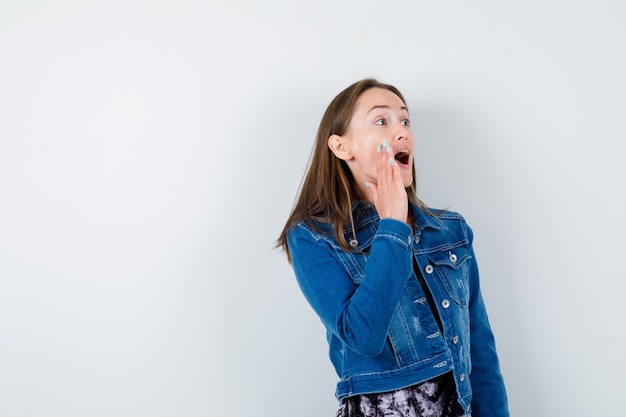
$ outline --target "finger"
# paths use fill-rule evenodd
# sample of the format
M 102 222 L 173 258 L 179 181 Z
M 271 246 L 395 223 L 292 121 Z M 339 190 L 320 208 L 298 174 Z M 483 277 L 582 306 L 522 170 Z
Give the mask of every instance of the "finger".
M 390 160 L 391 168 L 391 179 L 395 188 L 402 189 L 404 189 L 404 186 L 402 178 L 402 174 L 401 174 L 399 165 L 395 162 L 395 160 L 392 155 Z
M 392 185 L 392 172 L 390 162 L 391 154 L 391 150 L 386 140 L 382 146 L 382 150 L 380 153 L 380 157 L 378 163 L 378 181 L 379 185 L 383 185 L 384 187 L 388 187 Z
M 394 191 L 392 168 L 390 164 L 390 149 L 388 144 L 386 141 L 378 147 L 381 149 L 376 167 L 377 175 L 377 184 L 375 190 L 375 197 L 373 200 L 378 212 L 381 217 L 386 217 L 394 205 L 393 201 L 395 192 Z

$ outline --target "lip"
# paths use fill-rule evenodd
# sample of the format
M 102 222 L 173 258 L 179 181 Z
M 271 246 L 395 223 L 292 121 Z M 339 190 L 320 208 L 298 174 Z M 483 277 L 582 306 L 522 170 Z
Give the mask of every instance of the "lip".
M 399 166 L 406 169 L 411 167 L 412 163 L 413 156 L 412 151 L 409 147 L 400 147 L 398 148 L 392 148 L 392 153 L 394 156 L 394 160 L 398 163 Z M 408 153 L 407 159 L 408 163 L 405 164 L 396 159 L 395 160 L 395 156 L 399 153 L 404 151 Z

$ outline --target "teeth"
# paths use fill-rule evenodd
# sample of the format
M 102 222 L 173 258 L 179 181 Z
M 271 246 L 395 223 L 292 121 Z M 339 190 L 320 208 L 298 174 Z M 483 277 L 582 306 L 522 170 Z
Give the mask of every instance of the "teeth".
M 395 154 L 394 158 L 400 162 L 407 165 L 409 156 L 409 151 L 407 150 L 402 150 Z

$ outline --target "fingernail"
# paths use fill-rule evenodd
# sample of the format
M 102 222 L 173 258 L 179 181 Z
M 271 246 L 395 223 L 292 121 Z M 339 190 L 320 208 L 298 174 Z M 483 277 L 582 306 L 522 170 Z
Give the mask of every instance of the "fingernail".
M 390 154 L 390 147 L 387 140 L 386 139 L 383 143 L 383 148 L 384 146 L 388 154 L 389 152 Z
M 377 152 L 380 153 L 381 151 L 381 146 L 379 143 L 377 146 Z
M 390 158 L 390 163 L 391 165 L 395 165 L 395 160 L 394 158 Z
M 367 181 L 364 181 L 364 184 L 366 188 L 369 188 L 369 185 Z

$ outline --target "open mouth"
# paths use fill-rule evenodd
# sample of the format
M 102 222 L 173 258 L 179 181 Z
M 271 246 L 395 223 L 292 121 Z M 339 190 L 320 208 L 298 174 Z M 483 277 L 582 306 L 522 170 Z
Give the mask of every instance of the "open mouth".
M 406 166 L 409 162 L 409 156 L 410 154 L 408 150 L 402 150 L 395 154 L 394 158 L 400 163 Z

